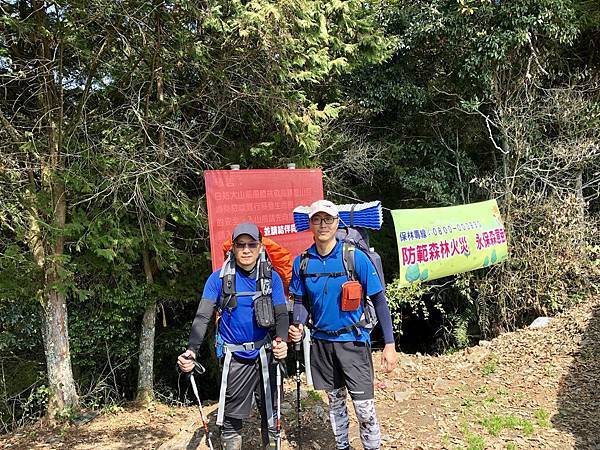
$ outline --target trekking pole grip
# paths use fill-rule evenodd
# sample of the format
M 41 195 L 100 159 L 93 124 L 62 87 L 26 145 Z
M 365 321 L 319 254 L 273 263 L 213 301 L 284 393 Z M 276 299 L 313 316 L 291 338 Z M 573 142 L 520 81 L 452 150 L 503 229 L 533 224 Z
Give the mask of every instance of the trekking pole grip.
M 187 373 L 190 375 L 194 372 L 200 375 L 205 374 L 206 370 L 197 360 L 190 355 L 184 356 L 184 358 L 188 360 L 193 360 L 194 364 L 194 368 L 191 372 Z
M 282 342 L 282 341 L 281 337 L 276 337 L 275 339 L 276 345 L 280 345 L 278 344 Z M 274 357 L 275 362 L 278 363 L 279 363 L 280 360 L 278 358 Z

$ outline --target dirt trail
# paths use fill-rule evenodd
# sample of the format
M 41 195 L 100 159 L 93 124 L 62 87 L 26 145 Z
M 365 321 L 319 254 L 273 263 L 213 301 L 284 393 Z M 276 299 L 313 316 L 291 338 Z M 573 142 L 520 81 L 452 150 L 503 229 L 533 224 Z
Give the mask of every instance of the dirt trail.
M 376 374 L 376 403 L 382 428 L 384 448 L 411 449 L 567 449 L 600 449 L 600 298 L 573 309 L 556 318 L 544 329 L 516 331 L 454 354 L 438 357 L 401 354 L 399 366 L 392 375 Z M 127 409 L 111 414 L 101 415 L 86 425 L 57 428 L 29 427 L 0 438 L 0 448 L 55 449 L 64 448 L 83 449 L 180 448 L 205 448 L 203 432 L 198 431 L 197 408 L 173 408 L 156 403 L 150 410 Z M 303 449 L 334 449 L 324 398 L 313 390 L 303 393 Z M 286 384 L 284 449 L 297 448 L 294 382 L 290 378 Z M 257 417 L 245 426 L 245 449 L 259 449 Z M 354 416 L 350 433 L 353 447 L 361 449 Z M 206 410 L 214 424 L 217 407 L 215 403 L 207 405 Z M 379 355 L 374 353 L 375 366 L 379 367 Z

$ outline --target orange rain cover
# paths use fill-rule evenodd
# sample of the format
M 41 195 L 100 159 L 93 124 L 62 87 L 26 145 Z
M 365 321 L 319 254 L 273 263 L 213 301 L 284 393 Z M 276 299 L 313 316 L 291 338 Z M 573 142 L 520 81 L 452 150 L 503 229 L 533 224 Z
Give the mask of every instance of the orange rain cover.
M 291 281 L 293 264 L 291 254 L 287 249 L 268 237 L 262 237 L 262 243 L 265 247 L 268 256 L 274 268 L 280 276 L 282 280 L 286 296 L 287 296 L 290 282 Z M 223 249 L 224 255 L 231 249 L 233 240 L 229 239 L 224 242 L 222 247 Z

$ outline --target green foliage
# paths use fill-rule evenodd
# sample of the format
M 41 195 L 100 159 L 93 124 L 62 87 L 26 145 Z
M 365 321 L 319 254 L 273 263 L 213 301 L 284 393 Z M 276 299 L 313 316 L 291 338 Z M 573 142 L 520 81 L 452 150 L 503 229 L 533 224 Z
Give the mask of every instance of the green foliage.
M 83 401 L 93 406 L 125 395 L 131 397 L 137 357 L 141 314 L 148 305 L 157 307 L 163 327 L 157 327 L 157 381 L 172 380 L 173 356 L 183 349 L 201 286 L 209 271 L 207 222 L 200 177 L 204 169 L 219 167 L 232 161 L 251 167 L 276 167 L 291 160 L 311 165 L 323 139 L 323 128 L 340 115 L 346 100 L 336 88 L 328 92 L 322 88 L 356 69 L 382 61 L 391 53 L 390 42 L 374 22 L 374 11 L 355 0 L 333 2 L 290 0 L 275 3 L 263 0 L 222 2 L 207 6 L 192 2 L 159 3 L 147 1 L 121 2 L 99 0 L 44 6 L 36 12 L 29 1 L 4 4 L 0 37 L 0 85 L 4 90 L 0 103 L 0 250 L 0 326 L 7 331 L 0 339 L 1 351 L 18 354 L 40 345 L 39 302 L 51 288 L 68 297 L 70 344 L 76 376 L 92 392 Z M 56 214 L 56 193 L 64 187 L 65 215 Z M 114 383 L 106 383 L 105 368 L 114 369 Z M 44 284 L 49 266 L 54 272 L 52 285 Z M 48 97 L 36 96 L 36 92 L 49 92 Z M 209 367 L 215 376 L 216 362 Z
M 310 399 L 314 401 L 320 401 L 322 400 L 320 395 L 318 391 L 313 390 L 309 390 L 308 393 Z
M 386 295 L 392 316 L 392 320 L 395 333 L 401 334 L 402 316 L 402 311 L 404 307 L 408 307 L 413 313 L 423 318 L 427 318 L 429 313 L 426 305 L 423 299 L 424 295 L 429 292 L 426 286 L 418 283 L 414 283 L 407 287 L 400 286 L 400 280 L 396 279 L 386 287 Z
M 548 411 L 542 408 L 539 408 L 535 410 L 534 416 L 536 420 L 537 425 L 542 428 L 548 428 L 551 426 L 550 421 L 550 415 Z
M 481 370 L 482 375 L 487 376 L 496 373 L 498 366 L 498 360 L 496 355 L 494 354 L 490 354 L 485 360 Z
M 574 197 L 560 198 L 545 198 L 540 195 L 529 195 L 525 197 L 513 199 L 508 220 L 509 237 L 511 245 L 511 257 L 508 263 L 495 267 L 478 281 L 480 317 L 484 333 L 489 334 L 501 327 L 517 327 L 526 322 L 534 315 L 551 315 L 566 308 L 578 300 L 578 293 L 584 294 L 594 290 L 595 269 L 591 264 L 581 264 L 588 258 L 585 247 L 581 245 L 592 225 L 582 214 L 580 201 Z M 517 272 L 528 276 L 516 276 Z
M 99 292 L 91 291 L 86 298 L 73 299 L 73 306 L 69 326 L 72 331 L 71 347 L 76 363 L 81 369 L 85 368 L 93 372 L 99 361 L 105 360 L 108 355 L 118 361 L 127 360 L 136 353 L 138 344 L 137 339 L 133 339 L 137 334 L 144 304 L 148 295 L 148 289 L 143 285 L 122 287 L 110 289 L 107 285 Z
M 433 333 L 438 337 L 429 344 L 429 351 L 441 352 L 457 350 L 472 344 L 474 335 L 477 335 L 477 311 L 472 299 L 471 288 L 472 281 L 470 274 L 462 274 L 453 279 L 441 280 L 442 284 L 437 284 L 440 280 L 427 283 L 417 282 L 401 287 L 399 278 L 387 285 L 386 294 L 392 315 L 392 319 L 395 333 L 402 334 L 403 318 L 412 320 L 431 328 Z
M 38 371 L 32 371 L 35 373 L 30 373 L 30 366 L 20 361 L 20 373 L 14 373 L 16 379 L 20 385 L 26 384 L 17 391 L 5 389 L 14 389 L 17 383 L 5 385 L 3 380 L 3 394 L 0 398 L 0 430 L 3 432 L 9 432 L 15 425 L 20 426 L 38 421 L 46 411 L 50 393 L 50 389 L 46 386 L 36 382 L 41 375 Z M 11 369 L 6 371 L 6 375 L 14 375 Z
M 510 240 L 511 260 L 497 266 L 494 252 L 488 256 L 489 269 L 432 282 L 423 266 L 410 268 L 408 289 L 395 280 L 386 287 L 396 335 L 401 335 L 409 322 L 428 336 L 427 351 L 446 351 L 464 347 L 477 338 L 521 325 L 535 314 L 554 314 L 594 291 L 598 275 L 598 149 L 600 122 L 597 43 L 599 8 L 592 1 L 538 0 L 489 2 L 477 0 L 379 1 L 366 4 L 353 0 L 226 1 L 207 5 L 183 0 L 174 3 L 93 1 L 46 6 L 36 14 L 28 1 L 5 3 L 0 21 L 0 287 L 0 354 L 20 358 L 42 348 L 40 313 L 45 293 L 54 288 L 68 297 L 71 348 L 77 380 L 92 392 L 83 402 L 94 406 L 115 404 L 134 393 L 141 316 L 148 305 L 156 305 L 158 313 L 155 360 L 157 386 L 166 398 L 175 398 L 174 357 L 184 346 L 203 282 L 209 274 L 207 217 L 203 202 L 202 171 L 238 162 L 245 168 L 281 167 L 287 162 L 324 169 L 326 189 L 366 199 L 379 199 L 389 208 L 443 206 L 499 197 Z M 398 272 L 393 228 L 388 224 L 371 240 L 383 257 L 387 278 Z M 44 387 L 24 393 L 22 412 L 32 417 L 44 407 Z M 66 210 L 64 227 L 56 214 L 56 187 L 65 187 Z M 209 363 L 211 385 L 216 385 L 217 364 L 208 342 L 201 353 Z M 481 436 L 467 434 L 470 449 L 486 446 Z M 36 360 L 26 382 L 44 379 Z M 52 143 L 59 142 L 59 157 L 49 158 Z M 58 277 L 48 286 L 45 280 L 51 266 Z M 46 39 L 49 56 L 40 57 L 40 45 Z M 37 92 L 57 93 L 46 99 Z M 150 257 L 144 272 L 143 255 Z
M 598 31 L 600 28 L 600 8 L 597 2 L 590 0 L 579 0 L 574 2 L 578 16 L 578 19 L 581 21 L 583 30 L 586 31 Z
M 468 450 L 483 450 L 486 448 L 486 444 L 484 438 L 478 434 L 474 433 L 468 428 L 468 424 L 462 423 L 460 428 L 462 433 L 466 440 Z
M 528 436 L 533 435 L 533 426 L 529 420 L 520 418 L 513 415 L 501 416 L 503 415 L 493 415 L 495 416 L 488 417 L 481 420 L 481 423 L 491 435 L 496 437 L 500 435 L 502 431 L 506 429 L 511 430 L 519 430 L 524 432 Z
M 540 195 L 540 201 L 555 204 L 556 210 L 566 212 L 553 200 L 547 200 L 548 193 L 558 189 L 561 199 L 574 194 L 573 180 L 579 167 L 590 184 L 597 187 L 597 155 L 591 156 L 586 143 L 599 141 L 596 131 L 598 88 L 590 71 L 567 57 L 574 47 L 586 55 L 585 60 L 594 65 L 594 53 L 587 47 L 590 37 L 580 33 L 593 27 L 581 11 L 598 10 L 588 2 L 549 1 L 503 2 L 458 1 L 408 2 L 388 1 L 381 5 L 380 21 L 387 34 L 396 38 L 395 55 L 383 63 L 353 75 L 347 89 L 361 107 L 351 112 L 362 115 L 369 124 L 358 127 L 367 139 L 376 138 L 379 129 L 391 162 L 374 177 L 372 186 L 393 186 L 391 194 L 381 193 L 386 207 L 397 208 L 448 205 L 495 197 L 506 200 L 505 217 L 509 229 L 516 220 L 513 198 L 520 204 L 535 203 L 529 195 Z M 555 306 L 544 311 L 557 311 L 588 294 L 592 286 L 584 281 L 595 279 L 594 271 L 583 271 L 571 281 L 566 281 L 568 269 L 559 275 L 556 271 L 532 278 L 514 275 L 500 279 L 497 275 L 510 265 L 493 266 L 498 256 L 491 253 L 485 260 L 491 271 L 480 271 L 472 277 L 461 308 L 436 307 L 448 320 L 433 332 L 451 337 L 449 348 L 465 345 L 474 334 L 494 335 L 500 330 L 521 325 L 534 314 L 544 313 L 538 305 L 548 300 Z M 567 244 L 578 239 L 566 238 L 548 251 L 544 249 L 549 236 L 533 227 L 522 233 L 522 225 L 516 225 L 509 244 L 512 259 L 527 260 L 546 255 L 551 258 L 550 266 L 562 260 L 554 251 L 572 255 L 567 261 L 580 261 L 580 267 L 588 267 L 588 256 Z M 425 311 L 424 305 L 441 305 L 450 300 L 433 300 L 452 295 L 447 288 L 442 295 L 421 294 L 419 311 Z M 568 237 L 582 213 L 569 207 L 563 219 L 571 224 L 564 231 Z M 524 300 L 522 295 L 505 289 L 511 283 L 526 291 L 535 284 L 541 289 Z M 421 280 L 421 267 L 413 266 L 407 275 L 410 282 Z M 590 219 L 578 232 L 595 236 L 594 219 Z M 540 248 L 524 250 L 521 239 L 539 241 Z M 596 203 L 599 191 L 595 187 L 582 195 Z M 543 213 L 536 211 L 520 211 L 527 215 L 526 223 Z M 390 296 L 398 298 L 392 287 Z
M 4 248 L 0 247 L 0 330 L 0 354 L 5 355 L 27 353 L 41 348 L 41 341 L 39 323 L 39 296 L 42 285 L 42 275 L 38 267 L 31 260 L 31 256 L 16 244 L 10 244 Z

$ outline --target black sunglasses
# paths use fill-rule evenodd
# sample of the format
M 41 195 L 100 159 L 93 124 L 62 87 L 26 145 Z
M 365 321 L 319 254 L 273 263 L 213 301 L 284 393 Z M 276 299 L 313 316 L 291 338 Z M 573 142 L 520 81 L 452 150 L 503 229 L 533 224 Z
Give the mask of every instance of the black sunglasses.
M 255 249 L 259 246 L 259 242 L 255 241 L 251 242 L 243 242 L 245 243 L 238 242 L 234 242 L 234 245 L 236 249 L 243 249 L 246 247 L 250 249 Z

